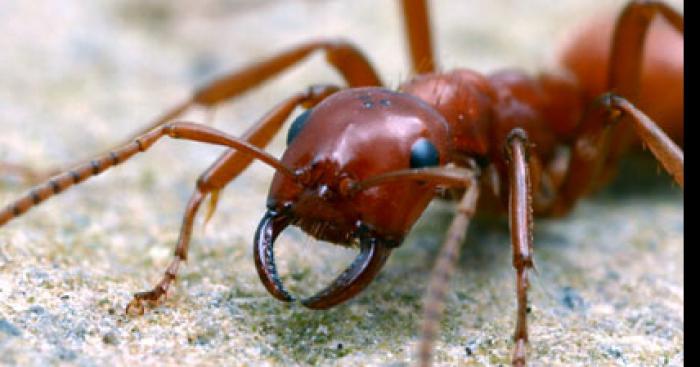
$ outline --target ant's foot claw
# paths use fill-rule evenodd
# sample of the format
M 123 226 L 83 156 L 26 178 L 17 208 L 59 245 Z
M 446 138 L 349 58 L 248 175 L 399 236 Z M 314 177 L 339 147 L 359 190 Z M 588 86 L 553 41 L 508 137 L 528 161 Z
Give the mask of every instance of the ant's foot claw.
M 125 312 L 126 315 L 143 315 L 144 313 L 144 306 L 141 300 L 136 297 L 134 297 L 129 303 L 126 307 Z
M 146 301 L 150 304 L 156 304 L 159 299 L 165 294 L 158 289 L 154 289 L 154 290 L 136 293 L 134 294 L 133 298 L 126 307 L 125 311 L 127 315 L 143 315 L 145 309 L 144 305 L 144 301 Z

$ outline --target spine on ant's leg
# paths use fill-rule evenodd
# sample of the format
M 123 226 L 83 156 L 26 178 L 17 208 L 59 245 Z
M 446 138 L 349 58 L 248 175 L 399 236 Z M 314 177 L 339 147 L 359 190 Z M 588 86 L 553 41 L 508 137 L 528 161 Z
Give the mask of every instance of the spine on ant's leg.
M 143 135 L 132 142 L 122 147 L 111 151 L 97 158 L 66 171 L 55 176 L 45 182 L 34 187 L 27 193 L 21 197 L 0 210 L 0 226 L 23 214 L 33 207 L 53 196 L 93 176 L 100 174 L 108 169 L 125 161 L 137 153 L 145 151 L 157 140 L 163 135 L 163 129 L 156 129 Z

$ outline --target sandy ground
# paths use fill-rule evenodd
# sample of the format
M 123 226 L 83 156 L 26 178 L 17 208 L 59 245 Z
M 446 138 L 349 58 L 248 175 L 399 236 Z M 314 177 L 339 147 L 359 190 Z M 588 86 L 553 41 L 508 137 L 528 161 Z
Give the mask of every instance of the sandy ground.
M 271 170 L 258 164 L 224 191 L 217 214 L 206 228 L 198 224 L 188 262 L 168 301 L 141 317 L 126 317 L 123 311 L 133 292 L 150 288 L 167 265 L 185 203 L 197 176 L 221 150 L 184 142 L 161 142 L 152 151 L 54 199 L 0 229 L 0 365 L 402 365 L 412 360 L 423 294 L 434 256 L 453 212 L 451 204 L 437 202 L 432 205 L 374 283 L 355 300 L 321 313 L 277 302 L 267 294 L 256 276 L 251 251 L 252 234 L 263 212 Z M 119 141 L 211 78 L 297 42 L 319 36 L 347 36 L 366 50 L 388 85 L 396 85 L 408 75 L 397 11 L 392 2 L 360 1 L 204 1 L 176 4 L 166 1 L 106 1 L 94 2 L 63 1 L 1 2 L 0 14 L 0 160 L 47 168 L 84 159 Z M 626 181 L 583 203 L 564 220 L 537 220 L 535 237 L 538 274 L 534 279 L 530 320 L 532 365 L 683 365 L 683 194 L 663 175 L 657 177 L 653 162 L 628 163 Z M 594 13 L 596 1 L 539 1 L 439 2 L 436 8 L 438 54 L 444 67 L 467 66 L 483 72 L 516 65 L 532 72 L 551 63 L 553 50 L 564 29 Z M 507 365 L 515 314 L 514 280 L 505 220 L 479 220 L 472 227 L 452 286 L 436 354 L 438 365 Z M 196 110 L 188 116 L 195 121 L 214 120 L 215 126 L 237 134 L 280 99 L 315 82 L 341 82 L 317 55 L 303 65 L 211 114 Z M 280 240 L 278 256 L 284 279 L 296 293 L 308 294 L 326 283 L 353 258 L 353 252 L 311 240 L 292 230 Z M 6 203 L 26 190 L 26 184 L 4 175 L 0 181 L 0 203 Z M 279 156 L 285 145 L 281 136 L 269 150 Z

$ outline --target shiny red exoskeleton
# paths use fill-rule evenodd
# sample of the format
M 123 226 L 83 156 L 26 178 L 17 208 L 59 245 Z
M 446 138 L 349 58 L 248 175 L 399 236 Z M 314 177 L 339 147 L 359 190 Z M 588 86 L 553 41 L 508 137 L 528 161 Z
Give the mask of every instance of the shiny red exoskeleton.
M 683 186 L 683 153 L 675 143 L 683 140 L 683 17 L 663 3 L 652 1 L 631 1 L 614 21 L 600 21 L 572 38 L 561 54 L 561 70 L 532 76 L 513 70 L 484 75 L 467 69 L 436 72 L 426 5 L 422 0 L 402 2 L 415 77 L 393 90 L 384 89 L 378 76 L 363 54 L 345 40 L 323 40 L 306 43 L 226 76 L 197 91 L 192 98 L 171 110 L 128 143 L 76 168 L 55 175 L 0 211 L 0 226 L 44 200 L 143 151 L 165 136 L 231 147 L 200 178 L 187 208 L 173 260 L 161 281 L 150 291 L 137 293 L 126 310 L 143 312 L 143 301 L 156 301 L 166 294 L 186 256 L 194 218 L 205 197 L 210 196 L 214 207 L 220 190 L 242 172 L 256 158 L 278 170 L 271 185 L 266 212 L 255 234 L 254 247 L 256 266 L 262 282 L 272 295 L 286 302 L 294 299 L 278 277 L 274 259 L 274 240 L 288 226 L 295 225 L 316 238 L 341 245 L 360 247 L 359 256 L 333 283 L 301 303 L 312 309 L 325 309 L 350 299 L 369 285 L 435 195 L 448 187 L 460 188 L 463 195 L 432 274 L 425 310 L 419 356 L 421 365 L 429 364 L 433 341 L 443 306 L 447 284 L 470 220 L 478 208 L 489 208 L 509 213 L 517 291 L 518 308 L 513 365 L 525 365 L 528 273 L 533 264 L 532 215 L 562 215 L 569 211 L 580 197 L 609 180 L 622 154 L 637 140 L 646 145 L 679 185 Z M 211 106 L 231 99 L 288 68 L 319 49 L 325 51 L 329 64 L 342 74 L 349 87 L 319 85 L 288 97 L 239 138 L 200 124 L 174 121 L 192 105 Z M 279 161 L 262 150 L 299 105 L 307 109 L 293 121 L 287 137 L 288 148 Z M 4 169 L 22 170 L 7 164 Z

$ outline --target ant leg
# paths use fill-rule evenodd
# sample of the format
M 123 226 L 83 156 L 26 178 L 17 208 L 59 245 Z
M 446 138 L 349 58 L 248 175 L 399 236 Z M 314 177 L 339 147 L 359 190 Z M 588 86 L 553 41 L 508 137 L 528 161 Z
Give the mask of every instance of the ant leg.
M 548 214 L 559 215 L 568 212 L 579 198 L 592 188 L 604 168 L 610 147 L 611 135 L 617 133 L 610 124 L 624 117 L 628 117 L 637 135 L 652 152 L 665 169 L 682 188 L 684 183 L 684 156 L 682 151 L 651 119 L 624 98 L 610 94 L 605 94 L 587 111 L 572 148 L 567 174 Z
M 672 25 L 679 33 L 683 34 L 684 20 L 682 15 L 661 1 L 637 0 L 629 3 L 617 19 L 610 56 L 610 65 L 608 79 L 608 88 L 613 92 L 634 101 L 638 98 L 640 79 L 642 67 L 644 43 L 647 32 L 656 15 L 660 15 Z
M 382 83 L 377 73 L 363 53 L 348 41 L 340 39 L 336 40 L 324 39 L 305 43 L 279 53 L 262 61 L 251 64 L 215 80 L 194 92 L 190 98 L 171 108 L 158 118 L 132 135 L 118 146 L 123 146 L 140 136 L 182 115 L 195 105 L 210 108 L 225 101 L 230 100 L 244 93 L 306 59 L 311 54 L 320 50 L 325 52 L 327 62 L 340 73 L 350 87 L 371 86 L 380 86 Z M 54 173 L 63 171 L 62 169 L 49 171 L 48 176 Z
M 570 157 L 567 164 L 561 164 L 548 168 L 547 173 L 558 176 L 564 171 L 564 178 L 545 211 L 549 215 L 559 216 L 568 213 L 578 199 L 591 190 L 601 171 L 609 149 L 612 122 L 618 120 L 621 114 L 610 108 L 611 94 L 606 94 L 595 100 L 593 104 L 586 110 L 575 134 L 576 138 L 571 146 Z
M 660 15 L 674 28 L 683 35 L 684 20 L 682 15 L 667 5 L 659 1 L 636 0 L 629 3 L 622 12 L 616 22 L 609 62 L 608 90 L 624 97 L 633 103 L 638 103 L 644 46 L 646 35 L 656 15 Z M 628 124 L 620 124 L 614 128 L 611 136 L 616 139 L 615 144 L 610 146 L 610 153 L 607 157 L 602 174 L 602 178 L 609 178 L 613 176 L 621 157 L 631 143 L 632 135 Z
M 292 112 L 295 107 L 300 106 L 307 108 L 311 108 L 332 94 L 340 90 L 340 87 L 332 85 L 316 85 L 308 88 L 307 91 L 298 93 L 280 104 L 244 133 L 241 138 L 261 148 L 267 145 L 270 141 L 279 131 Z M 253 161 L 250 157 L 235 150 L 230 150 L 223 153 L 212 166 L 207 169 L 200 180 L 205 178 L 209 189 L 221 189 L 237 175 L 239 171 L 244 170 Z
M 402 0 L 401 5 L 403 10 L 405 31 L 410 49 L 412 68 L 414 74 L 430 73 L 434 71 L 435 67 L 428 7 L 425 0 Z
M 187 205 L 182 223 L 181 228 L 173 258 L 168 266 L 161 279 L 153 288 L 152 290 L 135 293 L 132 299 L 128 304 L 125 310 L 127 316 L 133 310 L 138 314 L 144 314 L 143 300 L 153 303 L 157 302 L 162 296 L 166 295 L 170 285 L 175 281 L 181 262 L 187 261 L 187 255 L 193 227 L 194 219 L 199 208 L 207 193 L 199 188 L 196 188 Z
M 460 246 L 464 241 L 469 224 L 475 212 L 479 194 L 479 184 L 475 179 L 470 185 L 456 208 L 457 212 L 449 227 L 445 241 L 441 248 L 431 274 L 424 306 L 420 340 L 418 348 L 418 365 L 426 367 L 430 365 L 433 345 L 444 309 L 445 298 L 450 279 L 459 256 Z
M 528 341 L 527 324 L 527 310 L 528 306 L 527 291 L 529 287 L 528 274 L 528 269 L 533 268 L 533 229 L 531 181 L 528 159 L 528 149 L 529 143 L 527 135 L 524 130 L 517 128 L 510 132 L 507 139 L 506 149 L 509 165 L 509 180 L 510 184 L 509 207 L 509 220 L 513 253 L 513 265 L 516 270 L 517 310 L 517 322 L 514 337 L 515 343 L 512 362 L 513 366 L 524 366 L 526 362 L 526 346 Z
M 341 40 L 323 40 L 308 42 L 289 49 L 259 62 L 253 63 L 239 70 L 232 72 L 213 81 L 194 92 L 190 99 L 181 103 L 168 111 L 136 135 L 141 134 L 180 116 L 190 108 L 196 105 L 209 108 L 238 96 L 261 84 L 304 60 L 315 51 L 321 50 L 325 52 L 327 62 L 342 75 L 349 87 L 372 86 L 378 86 L 382 85 L 377 73 L 363 53 L 348 41 L 340 39 Z
M 128 315 L 134 309 L 138 314 L 143 314 L 143 301 L 154 303 L 166 294 L 171 284 L 175 281 L 180 263 L 186 261 L 195 217 L 203 200 L 211 193 L 212 204 L 207 220 L 213 213 L 219 191 L 227 184 L 241 173 L 252 163 L 253 157 L 238 150 L 230 149 L 223 153 L 197 180 L 197 185 L 189 201 L 182 221 L 180 233 L 175 249 L 172 260 L 161 279 L 152 290 L 136 293 L 125 309 Z M 335 85 L 311 86 L 306 92 L 298 93 L 282 102 L 256 123 L 244 135 L 242 139 L 250 144 L 261 148 L 265 147 L 276 134 L 297 106 L 312 107 L 333 93 L 339 90 Z
M 684 153 L 650 118 L 626 99 L 615 95 L 612 99 L 613 103 L 613 107 L 618 108 L 630 116 L 637 135 L 652 152 L 656 158 L 682 188 L 684 185 Z

